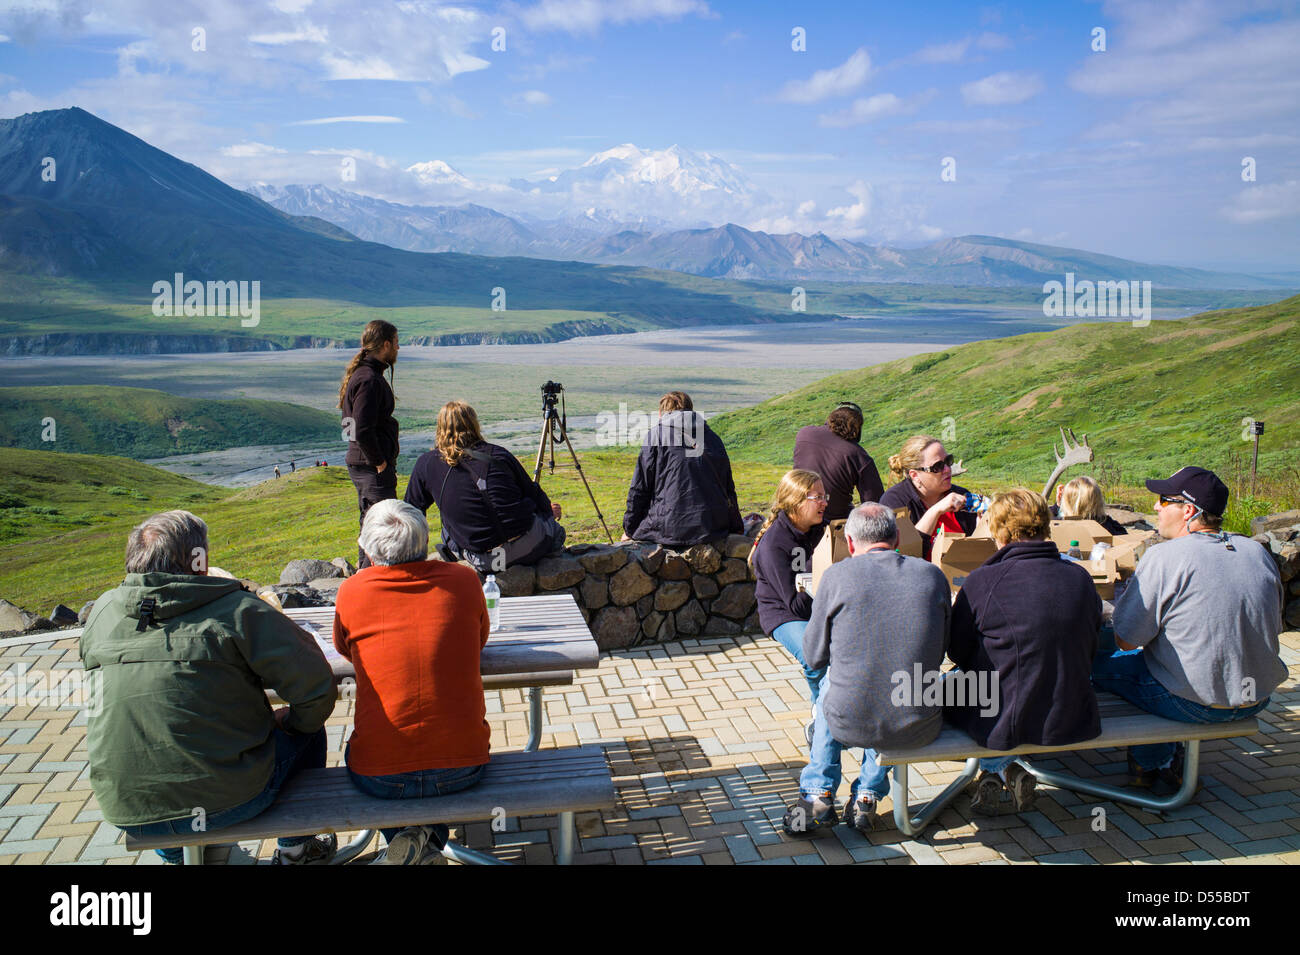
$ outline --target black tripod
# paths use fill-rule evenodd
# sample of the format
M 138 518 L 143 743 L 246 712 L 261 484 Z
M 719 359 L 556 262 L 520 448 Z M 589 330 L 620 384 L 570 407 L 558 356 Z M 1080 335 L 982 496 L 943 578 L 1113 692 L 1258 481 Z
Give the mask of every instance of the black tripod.
M 581 479 L 609 541 L 613 544 L 613 538 L 586 478 L 581 465 L 567 433 L 567 414 L 564 404 L 563 385 L 548 380 L 542 387 L 543 415 L 542 430 L 533 477 L 534 483 L 540 483 L 540 474 L 549 449 L 549 471 L 553 474 L 556 468 L 555 455 L 555 441 L 562 441 L 568 448 L 573 464 Z M 556 408 L 558 398 L 560 410 Z

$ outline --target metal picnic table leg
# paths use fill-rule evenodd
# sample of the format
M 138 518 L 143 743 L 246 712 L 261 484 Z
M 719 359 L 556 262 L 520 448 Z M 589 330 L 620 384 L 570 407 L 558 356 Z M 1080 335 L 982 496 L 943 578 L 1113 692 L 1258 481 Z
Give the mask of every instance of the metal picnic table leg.
M 528 687 L 529 707 L 528 723 L 529 727 L 529 738 L 524 748 L 524 752 L 533 752 L 539 750 L 544 724 L 544 716 L 542 696 L 543 688 L 539 686 Z
M 893 768 L 891 791 L 896 827 L 905 834 L 911 836 L 918 836 L 934 818 L 967 784 L 978 773 L 979 759 L 973 757 L 966 760 L 966 767 L 958 778 L 913 815 L 908 803 L 908 764 L 896 764 Z
M 334 857 L 330 861 L 330 865 L 339 865 L 346 864 L 359 855 L 369 846 L 374 837 L 376 830 L 370 829 L 362 831 L 347 844 L 337 850 Z
M 193 845 L 183 847 L 183 865 L 204 865 L 204 851 L 205 847 L 202 845 Z
M 1024 759 L 1016 760 L 1040 781 L 1059 788 L 1081 792 L 1115 801 L 1129 803 L 1156 812 L 1173 810 L 1185 805 L 1191 800 L 1196 791 L 1199 768 L 1199 740 L 1187 740 L 1185 744 L 1182 785 L 1174 794 L 1164 797 L 1157 797 L 1129 788 L 1113 786 L 1063 773 L 1041 769 L 1033 766 Z

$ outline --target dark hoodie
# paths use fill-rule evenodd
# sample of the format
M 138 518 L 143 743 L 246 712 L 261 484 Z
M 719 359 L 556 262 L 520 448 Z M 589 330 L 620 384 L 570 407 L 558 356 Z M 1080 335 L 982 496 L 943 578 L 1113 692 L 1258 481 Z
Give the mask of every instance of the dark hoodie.
M 1008 750 L 1024 743 L 1057 746 L 1089 740 L 1100 734 L 1099 709 L 1090 676 L 1101 621 L 1102 605 L 1088 572 L 1075 562 L 1065 561 L 1052 541 L 1016 541 L 1002 548 L 968 576 L 954 604 L 948 656 L 962 671 L 998 673 L 997 712 L 981 717 L 979 706 L 945 709 L 947 718 L 989 749 Z
M 692 411 L 675 411 L 664 414 L 647 435 L 640 452 L 629 491 L 623 527 L 630 538 L 680 549 L 744 531 L 729 460 L 722 441 L 709 429 L 702 416 Z
M 399 453 L 398 423 L 393 416 L 395 401 L 392 389 L 383 376 L 388 365 L 367 354 L 362 360 L 349 379 L 341 409 L 343 417 L 353 419 L 353 437 L 349 442 L 345 463 L 350 466 L 378 467 L 381 463 L 394 467 Z
M 313 639 L 280 611 L 241 589 L 238 581 L 210 576 L 128 574 L 121 585 L 98 598 L 80 640 L 81 658 L 93 691 L 86 732 L 91 784 L 105 819 L 118 826 L 140 825 L 190 816 L 195 806 L 210 814 L 239 806 L 262 793 L 270 779 L 275 759 L 274 718 L 264 690 L 273 689 L 291 706 L 285 729 L 297 733 L 318 732 L 332 711 L 336 696 L 331 668 Z M 145 597 L 157 603 L 146 627 L 138 629 Z

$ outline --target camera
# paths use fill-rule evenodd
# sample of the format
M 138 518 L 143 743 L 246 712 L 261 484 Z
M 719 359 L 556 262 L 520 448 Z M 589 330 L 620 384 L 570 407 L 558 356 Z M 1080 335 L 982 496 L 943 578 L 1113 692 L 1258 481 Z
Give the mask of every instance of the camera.
M 555 408 L 557 396 L 562 396 L 563 392 L 563 385 L 549 380 L 541 386 L 543 406 L 544 411 Z

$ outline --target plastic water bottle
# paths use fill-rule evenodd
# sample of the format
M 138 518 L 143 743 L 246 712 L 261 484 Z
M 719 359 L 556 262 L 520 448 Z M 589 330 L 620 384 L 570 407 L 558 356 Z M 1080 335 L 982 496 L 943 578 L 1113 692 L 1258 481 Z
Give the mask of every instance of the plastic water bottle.
M 483 592 L 488 611 L 491 631 L 496 631 L 499 626 L 500 603 L 501 595 L 500 588 L 496 581 L 495 575 L 488 575 L 483 588 Z
M 1083 558 L 1078 540 L 1071 540 L 1070 545 L 1066 556 L 1075 561 L 1082 561 Z
M 1089 559 L 1095 569 L 1099 571 L 1104 570 L 1105 566 L 1105 552 L 1110 549 L 1110 545 L 1104 542 L 1097 542 L 1093 547 L 1089 555 Z
M 968 492 L 965 496 L 964 510 L 978 514 L 986 513 L 990 505 L 990 499 L 987 497 L 974 492 Z

